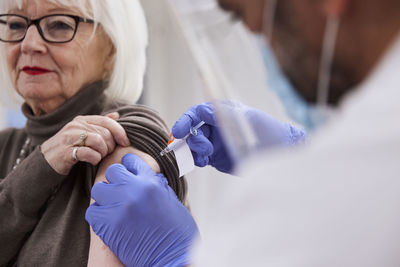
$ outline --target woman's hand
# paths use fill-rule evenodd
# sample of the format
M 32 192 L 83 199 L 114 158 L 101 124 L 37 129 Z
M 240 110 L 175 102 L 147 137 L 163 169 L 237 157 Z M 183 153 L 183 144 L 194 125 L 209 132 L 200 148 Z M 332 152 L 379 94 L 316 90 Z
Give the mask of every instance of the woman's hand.
M 41 150 L 45 158 L 51 167 L 58 173 L 63 175 L 67 175 L 71 169 L 78 161 L 87 162 L 93 165 L 97 165 L 104 157 L 113 152 L 117 143 L 121 146 L 129 146 L 130 142 L 122 126 L 113 119 L 119 118 L 114 114 L 110 114 L 106 116 L 79 116 L 66 125 L 54 136 L 41 145 Z

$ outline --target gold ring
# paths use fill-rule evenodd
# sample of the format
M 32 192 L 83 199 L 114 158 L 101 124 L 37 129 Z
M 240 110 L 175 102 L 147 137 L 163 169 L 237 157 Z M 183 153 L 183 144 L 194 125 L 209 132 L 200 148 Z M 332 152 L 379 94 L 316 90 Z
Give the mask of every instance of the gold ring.
M 74 147 L 72 154 L 72 157 L 74 161 L 78 161 L 77 154 L 78 148 L 80 147 Z

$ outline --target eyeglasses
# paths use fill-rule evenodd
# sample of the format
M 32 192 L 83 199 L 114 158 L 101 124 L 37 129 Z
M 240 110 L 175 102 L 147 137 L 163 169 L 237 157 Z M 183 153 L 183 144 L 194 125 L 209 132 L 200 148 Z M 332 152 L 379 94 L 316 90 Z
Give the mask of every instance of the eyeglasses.
M 37 28 L 39 33 L 44 40 L 50 43 L 66 43 L 73 40 L 77 31 L 80 22 L 94 24 L 94 21 L 90 19 L 85 19 L 78 16 L 61 14 L 54 14 L 45 16 L 38 19 L 32 20 L 26 17 L 14 14 L 2 14 L 0 17 L 0 40 L 4 42 L 19 42 L 23 41 L 30 26 L 34 24 Z

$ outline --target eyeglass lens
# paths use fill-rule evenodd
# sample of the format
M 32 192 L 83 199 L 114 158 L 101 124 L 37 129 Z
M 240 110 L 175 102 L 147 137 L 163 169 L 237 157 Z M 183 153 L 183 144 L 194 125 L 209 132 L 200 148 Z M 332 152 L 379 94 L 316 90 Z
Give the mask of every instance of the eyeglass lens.
M 63 42 L 70 41 L 73 37 L 75 33 L 76 23 L 75 19 L 68 16 L 61 16 L 52 16 L 46 17 L 40 20 L 39 25 L 44 39 L 51 42 Z M 0 17 L 0 39 L 7 41 L 19 41 L 24 38 L 25 35 L 28 28 L 27 20 L 21 17 L 12 15 L 5 15 Z

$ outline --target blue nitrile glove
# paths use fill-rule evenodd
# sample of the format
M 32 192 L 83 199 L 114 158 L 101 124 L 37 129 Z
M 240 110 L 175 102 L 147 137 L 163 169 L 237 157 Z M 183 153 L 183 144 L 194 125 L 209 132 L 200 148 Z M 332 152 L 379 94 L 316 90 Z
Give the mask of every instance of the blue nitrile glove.
M 174 192 L 168 185 L 166 178 L 161 174 L 155 174 L 153 170 L 137 156 L 128 153 L 122 160 L 122 164 L 114 164 L 107 169 L 106 177 L 110 184 L 99 182 L 94 185 L 91 192 L 92 197 L 96 202 L 89 207 L 86 212 L 86 218 L 93 230 L 126 266 L 185 266 L 190 264 L 189 257 L 189 251 L 195 238 L 197 237 L 198 231 L 196 224 L 186 207 L 179 201 Z
M 172 133 L 174 137 L 179 139 L 184 137 L 190 132 L 190 128 L 202 121 L 206 123 L 198 131 L 196 136 L 192 135 L 188 137 L 187 142 L 192 152 L 196 166 L 203 167 L 207 165 L 213 166 L 220 171 L 227 173 L 231 173 L 234 168 L 234 163 L 230 156 L 222 138 L 217 123 L 214 109 L 211 103 L 205 103 L 191 107 L 178 120 L 172 128 Z M 226 109 L 223 111 L 232 114 L 242 113 L 249 122 L 257 136 L 258 142 L 257 147 L 263 149 L 278 146 L 293 145 L 304 141 L 306 136 L 305 132 L 290 125 L 279 121 L 267 114 L 261 111 L 233 101 L 221 101 L 219 108 Z

